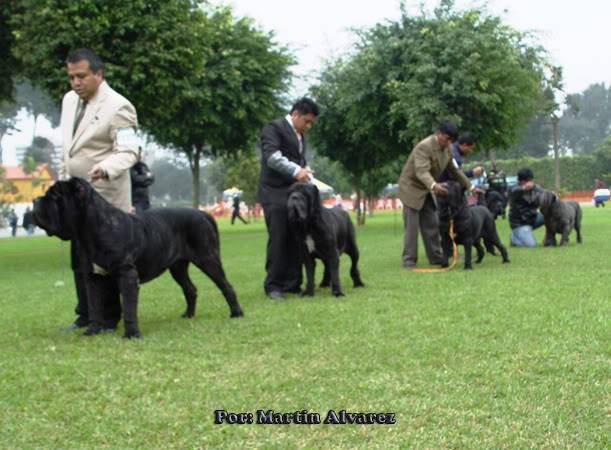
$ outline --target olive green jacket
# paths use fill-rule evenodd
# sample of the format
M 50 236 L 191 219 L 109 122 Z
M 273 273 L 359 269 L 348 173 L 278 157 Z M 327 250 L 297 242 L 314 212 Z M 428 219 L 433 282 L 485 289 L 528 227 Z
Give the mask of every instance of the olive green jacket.
M 431 186 L 447 167 L 452 177 L 463 185 L 467 190 L 471 190 L 471 184 L 468 178 L 454 165 L 451 146 L 441 148 L 434 133 L 417 144 L 412 151 L 403 169 L 398 182 L 399 186 L 398 196 L 405 206 L 418 210 L 422 208 L 427 195 L 431 190 Z

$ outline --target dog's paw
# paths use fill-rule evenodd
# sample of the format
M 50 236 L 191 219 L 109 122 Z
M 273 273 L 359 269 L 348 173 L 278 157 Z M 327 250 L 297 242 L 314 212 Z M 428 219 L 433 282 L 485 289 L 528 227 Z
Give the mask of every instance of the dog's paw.
M 233 311 L 231 312 L 230 317 L 231 318 L 243 317 L 244 315 L 243 311 L 240 309 L 241 310 Z
M 442 262 L 441 265 L 442 268 L 447 268 L 449 267 L 449 263 L 446 261 L 444 262 Z
M 324 281 L 319 284 L 319 287 L 324 288 L 326 288 L 330 286 L 330 282 L 324 282 Z
M 334 291 L 333 294 L 335 297 L 342 297 L 346 295 L 341 291 Z
M 302 297 L 313 297 L 314 293 L 314 291 L 313 290 L 309 290 L 305 289 L 300 295 Z
M 508 259 L 504 259 L 503 262 L 503 264 L 510 263 L 510 260 Z
M 354 283 L 354 288 L 361 288 L 365 287 L 365 284 L 362 282 L 357 282 L 359 283 Z
M 470 265 L 465 265 L 464 268 L 464 270 L 473 270 L 473 267 Z
M 194 313 L 193 312 L 189 312 L 188 311 L 184 312 L 181 316 L 183 318 L 192 318 L 194 317 Z

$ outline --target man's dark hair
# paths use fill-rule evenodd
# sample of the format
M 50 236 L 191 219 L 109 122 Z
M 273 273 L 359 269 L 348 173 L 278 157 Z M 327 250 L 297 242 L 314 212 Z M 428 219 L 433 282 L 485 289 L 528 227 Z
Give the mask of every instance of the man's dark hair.
M 459 144 L 468 145 L 473 145 L 475 144 L 477 140 L 475 135 L 471 132 L 465 132 L 460 135 L 458 142 Z
M 85 48 L 78 48 L 80 49 L 73 50 L 68 56 L 66 60 L 66 64 L 71 63 L 76 63 L 83 60 L 88 60 L 90 68 L 92 72 L 96 73 L 104 69 L 104 65 L 102 60 L 99 56 L 89 49 Z
M 518 171 L 517 175 L 518 181 L 529 181 L 534 179 L 534 175 L 531 169 L 529 168 L 523 168 Z
M 441 121 L 437 127 L 437 131 L 443 133 L 447 135 L 454 141 L 456 141 L 458 137 L 458 130 L 456 126 L 453 122 L 447 121 Z
M 311 113 L 315 116 L 319 116 L 319 108 L 317 104 L 311 99 L 307 97 L 303 97 L 295 102 L 292 107 L 290 113 L 296 111 L 303 115 Z

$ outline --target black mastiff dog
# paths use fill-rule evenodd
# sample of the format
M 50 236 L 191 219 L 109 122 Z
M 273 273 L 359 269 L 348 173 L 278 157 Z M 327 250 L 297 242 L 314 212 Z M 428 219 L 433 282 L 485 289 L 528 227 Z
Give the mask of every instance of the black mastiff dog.
M 291 229 L 296 235 L 299 242 L 301 263 L 305 265 L 307 281 L 306 288 L 302 295 L 313 296 L 314 290 L 315 257 L 321 259 L 324 265 L 324 274 L 320 287 L 328 287 L 330 282 L 333 295 L 338 296 L 344 295 L 341 289 L 339 277 L 339 262 L 341 253 L 347 253 L 350 257 L 352 263 L 350 273 L 355 287 L 364 287 L 358 268 L 359 251 L 356 243 L 354 227 L 347 212 L 337 206 L 330 209 L 322 207 L 317 187 L 309 183 L 296 183 L 289 189 L 288 206 L 288 216 Z
M 450 220 L 454 220 L 454 233 L 456 243 L 463 245 L 465 251 L 464 264 L 464 269 L 472 269 L 472 245 L 477 249 L 477 258 L 476 263 L 480 263 L 485 255 L 485 251 L 481 244 L 482 238 L 486 248 L 491 254 L 495 254 L 494 247 L 499 248 L 504 264 L 509 262 L 507 251 L 499 239 L 492 213 L 485 206 L 475 206 L 469 207 L 462 187 L 459 183 L 452 181 L 444 183 L 448 192 L 448 196 L 441 196 L 437 197 L 443 253 L 443 267 L 447 267 L 449 258 L 452 253 L 452 244 L 450 234 Z
M 220 258 L 219 239 L 216 223 L 209 214 L 192 209 L 152 209 L 138 216 L 126 213 L 110 204 L 94 190 L 88 182 L 79 178 L 73 178 L 68 181 L 57 182 L 42 196 L 35 201 L 34 212 L 36 223 L 50 235 L 54 235 L 63 240 L 76 240 L 86 259 L 103 269 L 117 279 L 123 301 L 125 338 L 140 337 L 137 319 L 137 308 L 139 284 L 152 280 L 168 269 L 177 283 L 182 287 L 187 306 L 183 317 L 194 317 L 196 304 L 196 289 L 188 276 L 188 264 L 193 263 L 211 279 L 223 293 L 230 308 L 232 318 L 244 315 L 232 287 L 226 279 Z M 102 329 L 103 313 L 102 300 L 99 295 L 89 295 L 89 317 L 91 321 L 85 335 L 98 334 Z
M 566 245 L 569 241 L 569 235 L 572 229 L 575 229 L 577 236 L 577 242 L 582 243 L 581 229 L 582 213 L 580 205 L 575 201 L 561 201 L 553 191 L 545 190 L 538 195 L 538 202 L 540 210 L 544 217 L 546 230 L 544 241 L 544 246 L 557 246 L 555 234 L 557 233 L 561 234 L 560 246 Z

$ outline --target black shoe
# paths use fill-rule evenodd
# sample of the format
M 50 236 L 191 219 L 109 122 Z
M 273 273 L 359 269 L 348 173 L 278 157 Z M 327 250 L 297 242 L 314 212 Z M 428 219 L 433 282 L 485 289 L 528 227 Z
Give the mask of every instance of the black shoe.
M 267 294 L 268 298 L 272 299 L 273 300 L 280 300 L 285 298 L 284 294 L 280 291 L 272 291 L 268 293 Z
M 284 291 L 290 293 L 295 294 L 301 294 L 302 292 L 302 291 L 301 287 L 297 286 L 298 287 L 289 288 L 291 289 L 287 289 Z
M 76 321 L 65 327 L 61 327 L 60 329 L 67 332 L 75 330 L 86 327 L 89 324 Z

